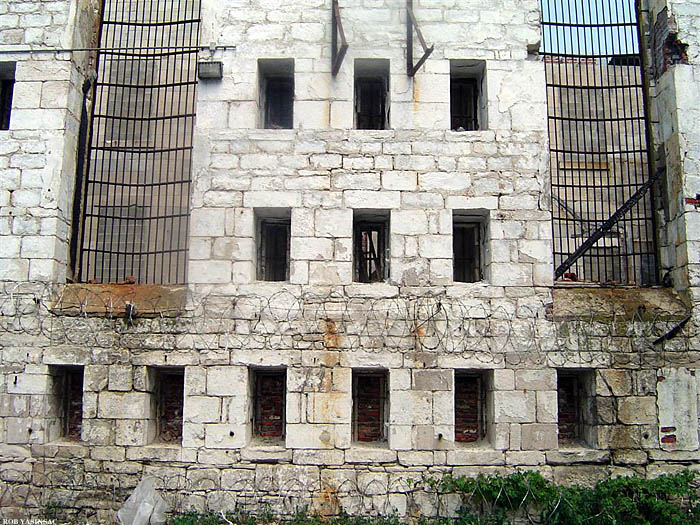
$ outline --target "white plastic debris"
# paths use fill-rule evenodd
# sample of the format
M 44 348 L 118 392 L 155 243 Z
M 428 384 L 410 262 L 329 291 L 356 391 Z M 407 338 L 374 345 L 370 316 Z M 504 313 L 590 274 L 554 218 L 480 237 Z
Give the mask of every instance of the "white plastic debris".
M 117 514 L 119 521 L 121 525 L 161 525 L 166 523 L 166 514 L 169 509 L 167 504 L 155 489 L 156 482 L 156 478 L 150 476 L 142 479 Z

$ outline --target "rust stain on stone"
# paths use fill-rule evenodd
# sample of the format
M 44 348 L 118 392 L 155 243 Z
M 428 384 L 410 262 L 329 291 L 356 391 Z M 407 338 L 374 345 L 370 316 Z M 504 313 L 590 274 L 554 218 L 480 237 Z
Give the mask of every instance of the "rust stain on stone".
M 328 348 L 339 348 L 342 343 L 342 337 L 339 333 L 335 322 L 331 319 L 327 318 L 325 321 L 324 346 Z
M 65 315 L 105 315 L 119 317 L 126 317 L 141 316 L 146 317 L 158 315 L 174 316 L 182 312 L 185 306 L 187 288 L 183 286 L 171 286 L 147 284 L 120 283 L 122 284 L 69 284 L 61 288 L 53 298 L 52 311 Z

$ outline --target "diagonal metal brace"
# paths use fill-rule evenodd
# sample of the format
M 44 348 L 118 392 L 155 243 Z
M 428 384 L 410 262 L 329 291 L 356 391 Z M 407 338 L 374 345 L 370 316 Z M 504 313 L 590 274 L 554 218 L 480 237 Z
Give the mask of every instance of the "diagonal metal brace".
M 336 76 L 341 66 L 347 51 L 348 47 L 343 27 L 338 0 L 332 0 L 332 75 Z M 338 47 L 338 38 L 340 38 L 340 47 Z
M 666 168 L 661 168 L 650 178 L 617 210 L 596 230 L 590 236 L 580 247 L 556 268 L 555 273 L 555 280 L 563 276 L 566 271 L 616 224 L 631 209 L 643 198 L 652 186 L 665 172 Z
M 428 47 L 421 32 L 413 11 L 413 0 L 407 0 L 407 73 L 409 77 L 413 77 L 434 50 L 434 46 Z M 413 35 L 414 29 L 424 53 L 415 66 L 413 60 Z

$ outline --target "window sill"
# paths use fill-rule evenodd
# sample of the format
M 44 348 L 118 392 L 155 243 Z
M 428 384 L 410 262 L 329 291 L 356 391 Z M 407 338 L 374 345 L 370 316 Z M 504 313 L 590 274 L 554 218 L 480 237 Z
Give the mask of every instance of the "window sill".
M 370 463 L 368 464 L 385 463 L 397 462 L 397 451 L 389 448 L 389 444 L 385 441 L 381 442 L 352 442 L 351 447 L 345 451 L 345 462 L 351 464 Z
M 59 314 L 72 316 L 85 315 L 119 317 L 135 316 L 144 317 L 153 317 L 158 316 L 175 317 L 184 311 L 187 298 L 187 287 L 182 285 L 126 284 L 67 284 L 58 290 L 53 298 L 51 312 Z
M 292 449 L 286 449 L 284 440 L 267 441 L 254 438 L 248 445 L 240 450 L 241 458 L 242 461 L 251 461 L 259 463 L 271 463 L 292 462 Z

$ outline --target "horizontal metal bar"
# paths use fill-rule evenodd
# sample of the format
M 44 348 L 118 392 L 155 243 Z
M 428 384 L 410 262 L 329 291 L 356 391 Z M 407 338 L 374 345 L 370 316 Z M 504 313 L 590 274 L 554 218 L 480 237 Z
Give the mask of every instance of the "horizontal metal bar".
M 24 46 L 18 49 L 11 46 L 3 46 L 0 50 L 0 54 L 29 53 L 64 53 L 81 52 L 102 51 L 104 52 L 118 50 L 143 50 L 143 47 L 103 47 L 61 48 L 33 48 L 30 46 Z M 198 51 L 212 49 L 211 46 L 150 46 L 149 49 L 188 49 L 194 51 Z M 236 45 L 216 45 L 213 49 L 218 50 L 236 49 Z
M 562 121 L 585 122 L 608 122 L 631 121 L 643 121 L 645 120 L 643 116 L 626 117 L 604 118 L 592 118 L 570 117 L 565 117 L 552 115 L 548 115 L 548 118 L 552 120 Z
M 187 81 L 162 84 L 152 84 L 148 85 L 144 84 L 128 84 L 120 83 L 100 82 L 96 82 L 95 86 L 102 87 L 113 87 L 117 88 L 140 89 L 157 89 L 173 87 L 193 86 L 197 86 L 197 80 Z
M 196 116 L 193 112 L 192 114 L 171 115 L 152 117 L 129 117 L 113 115 L 97 114 L 94 115 L 94 118 L 99 118 L 115 120 L 138 121 L 144 122 L 155 121 L 161 121 L 178 119 L 185 118 L 192 118 Z
M 202 19 L 197 18 L 193 19 L 189 19 L 155 22 L 138 22 L 126 20 L 119 21 L 117 20 L 103 20 L 101 24 L 106 25 L 118 26 L 137 27 L 160 27 L 182 25 L 200 23 Z
M 592 90 L 590 91 L 599 90 L 620 89 L 629 88 L 642 88 L 645 86 L 642 84 L 624 84 L 620 85 L 614 84 L 591 86 L 559 84 L 551 84 L 547 84 L 547 88 L 561 88 L 575 90 Z M 609 67 L 606 65 L 602 65 L 606 68 Z M 595 75 L 592 76 L 595 78 Z
M 88 182 L 95 185 L 122 188 L 147 188 L 169 186 L 177 186 L 181 185 L 183 186 L 191 183 L 191 179 L 183 179 L 179 180 L 149 183 L 131 183 L 107 181 L 96 179 L 89 179 Z
M 563 22 L 545 21 L 541 21 L 541 25 L 545 26 L 562 27 L 596 28 L 615 27 L 632 27 L 636 28 L 637 25 L 636 22 L 625 22 L 603 23 L 569 23 Z
M 102 151 L 126 153 L 149 154 L 155 154 L 169 152 L 193 150 L 193 146 L 188 146 L 165 148 L 136 147 L 130 148 L 106 146 L 94 146 L 92 150 Z

